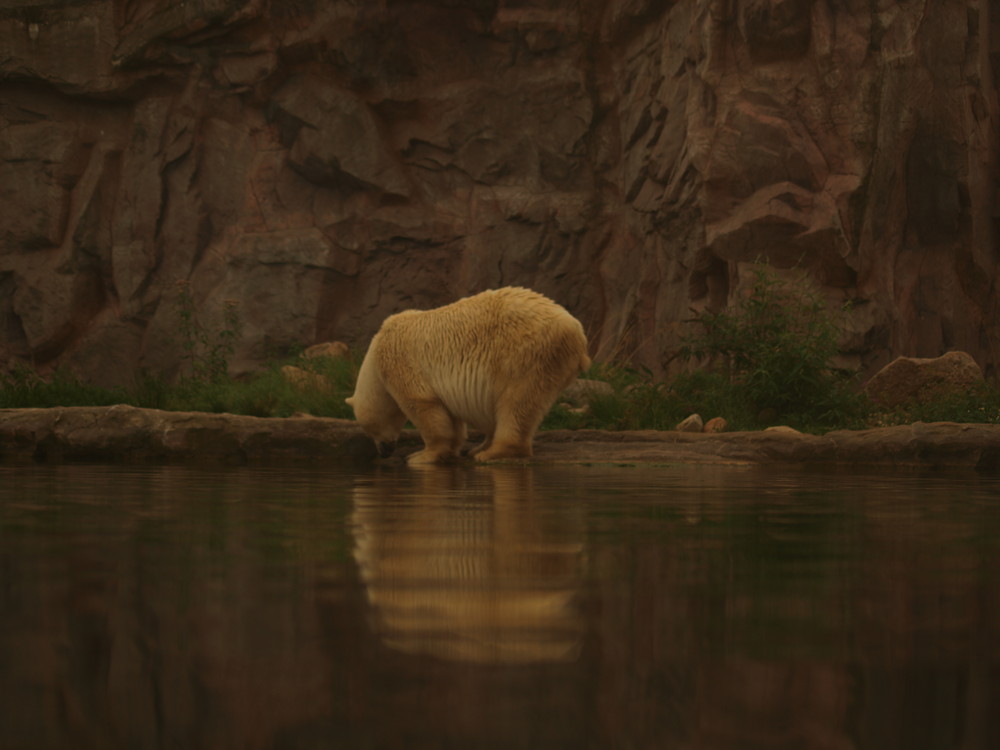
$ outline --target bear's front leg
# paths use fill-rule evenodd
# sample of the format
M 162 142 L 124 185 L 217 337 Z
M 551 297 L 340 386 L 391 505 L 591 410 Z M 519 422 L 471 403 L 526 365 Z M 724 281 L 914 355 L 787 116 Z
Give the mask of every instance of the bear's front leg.
M 452 416 L 444 407 L 440 401 L 414 401 L 409 404 L 409 416 L 424 442 L 425 448 L 407 457 L 407 464 L 431 464 L 453 459 L 457 454 L 457 447 L 464 439 L 464 429 L 459 432 L 458 427 L 465 424 Z

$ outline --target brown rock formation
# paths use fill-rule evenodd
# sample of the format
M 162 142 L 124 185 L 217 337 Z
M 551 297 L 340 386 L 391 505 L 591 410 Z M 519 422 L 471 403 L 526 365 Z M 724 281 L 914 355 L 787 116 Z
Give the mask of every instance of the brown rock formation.
M 779 268 L 800 267 L 817 280 L 833 304 L 852 302 L 844 353 L 869 372 L 898 355 L 935 356 L 953 347 L 969 351 L 991 375 L 1000 357 L 993 326 L 997 316 L 997 87 L 1000 22 L 986 2 L 959 0 L 945 3 L 770 0 L 654 3 L 649 0 L 517 0 L 305 3 L 294 0 L 189 0 L 185 3 L 21 0 L 0 11 L 0 357 L 71 368 L 101 383 L 123 382 L 139 367 L 173 374 L 181 363 L 176 282 L 189 280 L 198 324 L 210 332 L 223 326 L 223 300 L 237 301 L 244 335 L 235 363 L 237 371 L 283 349 L 336 338 L 362 347 L 387 314 L 406 307 L 436 305 L 487 287 L 521 283 L 553 296 L 585 322 L 598 357 L 626 356 L 659 372 L 668 367 L 692 309 L 721 309 L 745 281 L 744 265 L 759 257 Z

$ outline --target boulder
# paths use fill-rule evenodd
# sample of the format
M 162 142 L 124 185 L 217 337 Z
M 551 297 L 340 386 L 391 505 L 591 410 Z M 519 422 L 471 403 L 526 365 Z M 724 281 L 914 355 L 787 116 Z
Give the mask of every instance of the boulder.
M 335 341 L 317 344 L 309 347 L 303 352 L 303 357 L 307 359 L 321 358 L 338 359 L 346 359 L 349 355 L 349 347 L 344 343 L 340 341 Z
M 703 432 L 712 434 L 726 432 L 728 429 L 728 423 L 726 419 L 722 417 L 715 417 L 706 422 L 703 429 Z
M 865 386 L 865 391 L 874 403 L 883 408 L 891 409 L 912 404 L 916 405 L 929 403 L 933 400 L 966 393 L 971 389 L 983 386 L 985 382 L 982 372 L 975 360 L 967 352 L 953 351 L 936 358 L 922 358 L 900 357 L 891 362 L 873 376 Z
M 286 365 L 281 368 L 281 372 L 286 382 L 298 390 L 322 393 L 332 393 L 333 387 L 328 379 L 322 375 L 308 370 L 290 365 Z
M 692 414 L 677 424 L 675 430 L 682 432 L 687 432 L 698 433 L 702 432 L 704 428 L 704 424 L 701 416 L 697 414 Z
M 561 400 L 577 405 L 586 405 L 591 398 L 614 395 L 614 388 L 608 382 L 580 378 L 571 383 L 561 394 Z

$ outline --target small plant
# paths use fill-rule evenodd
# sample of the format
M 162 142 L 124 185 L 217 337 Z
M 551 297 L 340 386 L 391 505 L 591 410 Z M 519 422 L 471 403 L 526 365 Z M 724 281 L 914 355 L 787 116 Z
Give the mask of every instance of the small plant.
M 758 263 L 753 269 L 754 277 L 750 294 L 729 309 L 717 313 L 703 312 L 694 319 L 705 329 L 702 334 L 687 340 L 681 353 L 685 358 L 705 361 L 715 374 L 722 376 L 715 384 L 729 390 L 722 399 L 732 404 L 741 404 L 757 413 L 757 422 L 781 420 L 803 427 L 821 428 L 856 421 L 864 411 L 864 399 L 855 391 L 850 374 L 833 368 L 831 361 L 836 354 L 839 330 L 820 298 L 808 288 L 783 286 L 764 264 Z
M 223 301 L 223 325 L 221 330 L 213 336 L 198 321 L 189 282 L 185 280 L 177 281 L 179 312 L 179 327 L 184 355 L 190 366 L 190 377 L 197 381 L 214 383 L 224 380 L 228 375 L 228 363 L 234 352 L 241 336 L 241 326 L 237 301 L 228 299 Z

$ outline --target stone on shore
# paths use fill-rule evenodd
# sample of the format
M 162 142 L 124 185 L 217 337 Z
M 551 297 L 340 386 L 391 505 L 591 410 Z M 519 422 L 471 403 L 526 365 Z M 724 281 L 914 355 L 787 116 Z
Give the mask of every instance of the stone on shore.
M 702 418 L 699 414 L 692 414 L 678 423 L 675 429 L 680 432 L 697 433 L 701 433 L 704 428 L 704 424 Z
M 953 351 L 936 358 L 920 358 L 900 357 L 891 362 L 874 375 L 865 386 L 866 393 L 879 406 L 890 409 L 902 406 L 927 404 L 934 400 L 967 393 L 971 389 L 983 386 L 985 382 L 981 369 L 974 359 L 967 352 Z
M 577 406 L 587 405 L 591 398 L 613 395 L 614 390 L 611 384 L 603 381 L 579 378 L 565 388 L 560 396 L 561 401 L 566 401 Z
M 291 365 L 281 367 L 281 373 L 286 382 L 298 390 L 328 394 L 332 393 L 333 385 L 324 375 Z
M 722 417 L 714 417 L 706 422 L 702 432 L 711 434 L 727 432 L 728 428 L 728 423 L 726 419 Z
M 349 348 L 347 344 L 341 341 L 333 341 L 316 344 L 305 349 L 302 356 L 307 359 L 313 359 L 322 357 L 332 359 L 345 359 L 349 357 Z

